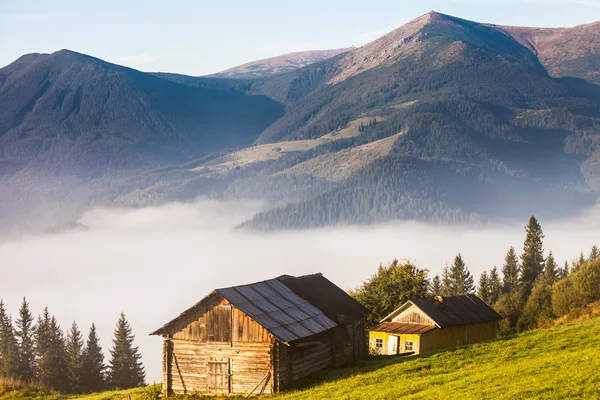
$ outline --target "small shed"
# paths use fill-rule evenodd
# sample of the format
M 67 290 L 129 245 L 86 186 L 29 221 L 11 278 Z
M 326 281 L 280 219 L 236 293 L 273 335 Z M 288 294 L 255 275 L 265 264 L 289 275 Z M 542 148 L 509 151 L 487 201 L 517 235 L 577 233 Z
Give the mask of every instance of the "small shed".
M 369 330 L 369 353 L 377 355 L 388 355 L 406 353 L 412 353 L 419 354 L 478 342 L 496 338 L 497 322 L 503 318 L 481 299 L 474 295 L 443 297 L 438 296 L 434 298 L 409 300 Z
M 285 275 L 277 278 L 251 284 L 218 289 L 153 333 L 163 337 L 163 389 L 166 394 L 191 394 L 226 395 L 269 394 L 277 392 L 294 381 L 328 367 L 341 366 L 353 359 L 364 357 L 366 352 L 365 333 L 365 315 L 367 310 L 345 292 L 320 274 L 296 277 Z

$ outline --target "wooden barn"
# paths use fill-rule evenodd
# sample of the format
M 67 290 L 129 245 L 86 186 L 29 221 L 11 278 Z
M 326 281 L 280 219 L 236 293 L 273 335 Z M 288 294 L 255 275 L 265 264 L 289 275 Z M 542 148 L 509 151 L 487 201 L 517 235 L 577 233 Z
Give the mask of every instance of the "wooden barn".
M 152 334 L 163 336 L 163 390 L 168 394 L 209 394 L 228 395 L 269 394 L 277 392 L 294 381 L 328 367 L 341 366 L 350 360 L 363 357 L 367 351 L 365 328 L 365 308 L 346 293 L 320 274 L 296 277 L 284 275 L 267 281 L 215 290 L 206 297 Z
M 496 338 L 497 322 L 503 318 L 481 299 L 474 295 L 461 295 L 463 296 L 440 297 L 408 301 L 382 320 L 379 324 L 369 330 L 369 353 L 379 355 L 389 355 L 413 352 L 417 354 L 489 340 Z

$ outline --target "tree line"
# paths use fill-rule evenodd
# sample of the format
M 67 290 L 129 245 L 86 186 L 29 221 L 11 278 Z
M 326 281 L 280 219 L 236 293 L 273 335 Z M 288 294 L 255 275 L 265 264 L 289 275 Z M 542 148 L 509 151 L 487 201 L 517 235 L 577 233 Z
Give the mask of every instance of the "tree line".
M 54 316 L 51 316 L 46 307 L 36 322 L 25 297 L 14 321 L 6 311 L 4 303 L 0 299 L 0 377 L 38 384 L 61 393 L 85 393 L 98 392 L 111 389 L 124 389 L 145 385 L 145 374 L 138 348 L 134 346 L 134 335 L 125 315 L 121 313 L 115 330 L 109 363 L 105 365 L 105 360 L 95 324 L 91 325 L 86 341 L 75 321 L 65 335 Z
M 385 266 L 381 265 L 373 276 L 350 294 L 372 311 L 367 322 L 375 323 L 393 311 L 401 304 L 411 299 L 438 296 L 476 294 L 495 309 L 503 318 L 499 325 L 499 334 L 506 335 L 548 325 L 555 319 L 570 314 L 576 315 L 584 310 L 588 304 L 600 300 L 600 249 L 594 245 L 587 257 L 583 253 L 569 265 L 567 261 L 560 267 L 551 251 L 545 257 L 543 245 L 544 233 L 538 220 L 532 215 L 526 227 L 523 251 L 519 258 L 514 247 L 510 246 L 500 272 L 497 267 L 482 272 L 477 285 L 461 254 L 457 255 L 450 266 L 445 266 L 441 274 L 429 279 L 427 270 L 418 268 L 410 261 L 400 262 L 396 260 Z

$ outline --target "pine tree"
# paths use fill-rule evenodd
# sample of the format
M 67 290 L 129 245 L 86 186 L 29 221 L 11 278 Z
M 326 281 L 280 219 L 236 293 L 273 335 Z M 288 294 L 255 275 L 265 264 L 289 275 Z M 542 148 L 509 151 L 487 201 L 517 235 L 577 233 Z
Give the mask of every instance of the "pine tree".
M 50 343 L 50 349 L 49 349 L 52 359 L 53 373 L 51 378 L 52 386 L 55 390 L 62 392 L 66 392 L 70 390 L 66 355 L 65 341 L 63 333 L 55 317 L 53 316 L 50 321 L 49 329 Z
M 489 303 L 490 291 L 488 273 L 485 271 L 483 271 L 480 276 L 480 277 L 477 289 L 477 294 L 479 298 L 480 298 L 487 303 Z
M 105 373 L 106 367 L 104 363 L 104 358 L 97 334 L 95 325 L 92 323 L 85 347 L 83 351 L 82 360 L 83 380 L 82 384 L 84 392 L 100 392 L 106 388 L 106 380 Z
M 443 285 L 439 275 L 435 275 L 431 282 L 430 287 L 430 294 L 433 296 L 441 296 L 443 293 Z
M 565 260 L 564 267 L 560 270 L 559 279 L 561 279 L 565 278 L 569 276 L 569 270 L 570 272 L 568 261 Z
M 498 300 L 502 294 L 502 285 L 501 280 L 496 267 L 494 266 L 490 272 L 489 277 L 489 304 L 495 304 Z
M 550 251 L 547 258 L 544 273 L 546 279 L 549 284 L 554 283 L 558 279 L 560 274 L 558 265 L 555 261 L 552 251 Z
M 3 301 L 0 299 L 0 376 L 8 378 L 17 378 L 18 356 L 18 348 L 14 330 L 11 318 L 6 312 Z
M 38 321 L 34 339 L 34 344 L 38 374 L 37 379 L 39 383 L 47 387 L 53 387 L 53 376 L 54 360 L 51 352 L 52 346 L 52 339 L 50 330 L 51 320 L 47 307 L 45 308 L 42 316 L 38 316 Z
M 502 290 L 503 293 L 513 293 L 519 289 L 519 281 L 520 269 L 517 256 L 514 247 L 511 246 L 505 258 L 505 262 L 502 268 L 503 279 Z
M 126 389 L 141 386 L 145 384 L 145 373 L 141 361 L 141 356 L 138 351 L 138 347 L 133 347 L 134 336 L 131 328 L 124 314 L 121 313 L 114 335 L 113 344 L 113 349 L 110 350 L 111 358 L 109 365 L 109 380 L 110 384 L 113 388 Z
M 444 296 L 462 295 L 472 293 L 474 290 L 474 279 L 463 261 L 461 254 L 458 254 L 455 258 L 453 263 L 450 268 L 446 267 L 443 272 Z
M 82 335 L 75 321 L 74 320 L 71 329 L 67 336 L 66 345 L 66 361 L 70 391 L 76 393 L 81 393 L 85 391 L 83 384 L 83 367 L 82 363 L 83 341 Z
M 578 259 L 573 260 L 571 272 L 574 272 L 580 268 L 586 261 L 583 251 L 581 251 L 579 256 Z
M 589 257 L 589 261 L 593 261 L 598 258 L 600 257 L 600 249 L 595 245 L 594 245 L 591 250 Z
M 524 242 L 524 251 L 521 257 L 522 261 L 521 279 L 524 291 L 527 296 L 530 292 L 533 285 L 536 280 L 543 271 L 545 266 L 545 262 L 543 254 L 543 241 L 544 235 L 541 227 L 536 218 L 532 216 L 529 221 L 528 225 L 525 227 L 526 231 L 526 238 Z
M 34 319 L 29 309 L 29 305 L 25 298 L 24 297 L 19 313 L 19 317 L 16 321 L 16 336 L 18 340 L 18 365 L 17 369 L 19 378 L 28 382 L 34 381 L 36 377 L 36 369 L 33 338 L 35 330 L 35 326 L 33 325 Z

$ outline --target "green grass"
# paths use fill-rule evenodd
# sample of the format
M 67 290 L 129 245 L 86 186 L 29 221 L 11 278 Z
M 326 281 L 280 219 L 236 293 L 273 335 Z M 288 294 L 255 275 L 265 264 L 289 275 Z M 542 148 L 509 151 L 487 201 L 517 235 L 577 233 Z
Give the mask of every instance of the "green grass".
M 600 317 L 585 322 L 530 332 L 503 339 L 433 354 L 407 358 L 383 357 L 369 359 L 352 368 L 333 369 L 325 371 L 316 377 L 299 382 L 294 389 L 273 397 L 273 399 L 534 399 L 600 399 Z M 83 396 L 62 396 L 50 394 L 45 397 L 32 397 L 4 394 L 0 383 L 0 400 L 13 399 L 46 399 L 121 400 L 130 395 L 132 400 L 141 400 L 145 398 L 146 389 L 112 392 Z
M 331 371 L 325 380 L 330 380 L 312 388 L 279 395 L 278 399 L 478 399 L 600 399 L 600 318 L 578 324 L 568 325 L 546 330 L 533 331 L 508 338 L 432 354 L 398 360 L 384 360 L 367 362 L 365 366 L 355 371 L 349 370 Z M 360 373 L 365 370 L 374 368 L 385 363 L 391 364 L 366 373 Z

